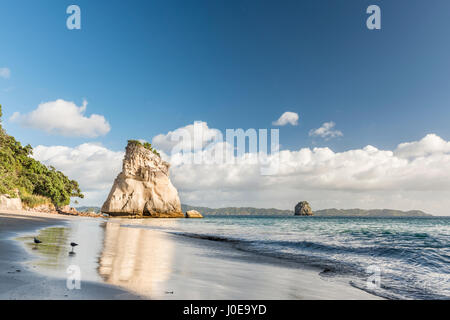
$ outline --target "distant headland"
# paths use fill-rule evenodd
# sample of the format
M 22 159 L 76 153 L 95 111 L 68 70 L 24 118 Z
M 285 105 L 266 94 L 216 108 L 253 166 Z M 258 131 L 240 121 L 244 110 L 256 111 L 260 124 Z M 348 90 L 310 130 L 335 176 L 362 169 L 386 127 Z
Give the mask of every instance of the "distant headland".
M 190 210 L 196 210 L 206 216 L 275 216 L 294 216 L 294 210 L 284 210 L 273 208 L 238 207 L 213 208 L 181 204 L 182 211 L 186 212 Z M 362 209 L 339 209 L 333 208 L 314 211 L 314 216 L 331 217 L 347 217 L 345 216 L 354 217 L 432 217 L 432 215 L 419 210 L 414 210 L 406 211 L 387 209 L 372 209 L 368 210 Z M 99 212 L 101 207 L 97 207 L 81 206 L 76 209 L 81 212 Z
M 330 216 L 343 217 L 347 216 L 364 217 L 424 217 L 428 216 L 431 217 L 432 215 L 419 210 L 415 210 L 405 211 L 389 209 L 340 209 L 332 208 L 330 209 L 326 209 L 313 211 L 313 216 Z M 253 215 L 270 216 L 290 216 L 294 215 L 294 210 L 283 210 L 272 208 L 237 207 L 213 208 L 193 206 L 181 204 L 183 211 L 190 210 L 196 210 L 207 216 L 222 215 L 236 215 L 249 216 Z

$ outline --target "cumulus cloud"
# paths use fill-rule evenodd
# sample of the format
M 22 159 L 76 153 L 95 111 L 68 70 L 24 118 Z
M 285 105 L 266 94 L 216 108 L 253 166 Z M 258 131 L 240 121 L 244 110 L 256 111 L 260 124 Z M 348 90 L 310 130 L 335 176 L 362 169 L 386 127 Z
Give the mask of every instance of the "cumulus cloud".
M 173 182 L 179 190 L 184 203 L 214 206 L 245 206 L 291 208 L 300 200 L 309 200 L 316 209 L 329 207 L 350 208 L 354 207 L 369 208 L 420 209 L 437 214 L 448 214 L 450 183 L 450 152 L 440 149 L 416 158 L 406 159 L 389 150 L 380 150 L 372 146 L 343 152 L 335 152 L 328 148 L 304 148 L 297 150 L 285 150 L 269 157 L 269 161 L 275 161 L 279 167 L 277 174 L 269 176 L 261 176 L 258 163 L 251 162 L 251 157 L 247 157 L 233 164 L 211 164 L 195 165 L 171 160 Z
M 91 138 L 101 136 L 107 134 L 110 130 L 110 125 L 102 115 L 93 114 L 89 116 L 85 116 L 87 102 L 83 100 L 83 105 L 78 107 L 75 103 L 59 99 L 55 101 L 42 103 L 34 110 L 27 114 L 22 115 L 16 111 L 9 120 L 22 126 L 42 130 L 48 133 L 70 137 L 87 137 Z
M 205 162 L 196 164 L 189 160 L 189 154 L 162 154 L 171 164 L 171 179 L 179 192 L 182 203 L 214 207 L 235 206 L 273 207 L 287 209 L 292 209 L 298 201 L 307 200 L 311 203 L 314 209 L 331 208 L 387 208 L 407 210 L 419 209 L 435 214 L 448 215 L 450 184 L 450 155 L 449 142 L 435 135 L 429 135 L 420 140 L 401 144 L 393 150 L 381 150 L 373 146 L 341 152 L 335 152 L 329 148 L 302 148 L 295 150 L 283 150 L 278 153 L 269 154 L 266 160 L 278 168 L 275 175 L 262 175 L 258 161 L 254 161 L 257 154 L 247 153 L 232 162 Z M 120 170 L 123 152 L 115 152 L 98 145 L 85 144 L 75 148 L 61 147 L 36 147 L 35 157 L 62 170 L 75 179 L 88 191 L 83 203 L 101 205 L 106 197 L 115 177 Z M 212 150 L 211 144 L 219 149 L 231 147 L 224 142 L 203 143 L 203 148 L 191 151 L 193 156 L 203 154 Z M 211 141 L 203 138 L 202 142 Z
M 10 78 L 11 73 L 9 68 L 3 67 L 1 68 L 0 69 L 0 78 L 2 78 L 6 79 Z
M 85 143 L 73 148 L 65 146 L 46 146 L 40 145 L 34 148 L 33 153 L 34 158 L 49 166 L 52 166 L 63 172 L 70 178 L 78 181 L 85 196 L 83 203 L 87 205 L 102 204 L 108 193 L 116 176 L 121 170 L 122 160 L 124 155 L 124 151 L 112 151 L 99 144 L 89 143 Z
M 446 141 L 440 137 L 435 134 L 429 134 L 419 141 L 405 143 L 401 143 L 395 150 L 395 154 L 400 157 L 421 157 L 433 154 L 444 153 L 450 153 L 450 142 Z
M 172 163 L 171 169 L 173 182 L 180 192 L 182 202 L 199 205 L 216 206 L 244 206 L 292 208 L 298 200 L 309 199 L 315 208 L 326 208 L 330 207 L 349 208 L 355 207 L 372 208 L 420 209 L 437 214 L 447 214 L 447 208 L 450 204 L 447 195 L 450 190 L 450 150 L 446 141 L 434 135 L 432 140 L 428 136 L 419 141 L 400 144 L 395 150 L 382 150 L 370 145 L 363 148 L 341 152 L 335 152 L 329 148 L 302 148 L 298 150 L 285 150 L 269 156 L 267 160 L 279 168 L 276 174 L 267 176 L 261 175 L 260 164 L 253 159 L 257 155 L 247 153 L 235 162 L 193 164 L 191 160 L 194 156 L 212 149 L 210 145 L 206 149 L 192 151 L 192 157 L 185 154 L 173 154 L 166 159 Z M 406 146 L 408 146 L 408 158 L 405 158 Z M 224 143 L 226 149 L 231 147 Z
M 343 136 L 342 132 L 338 130 L 333 130 L 334 126 L 335 128 L 335 123 L 331 121 L 332 122 L 327 122 L 323 123 L 321 127 L 316 129 L 314 129 L 309 132 L 309 136 L 314 136 L 323 138 L 327 140 L 331 139 L 332 138 Z
M 214 143 L 218 139 L 222 139 L 223 135 L 219 130 L 209 128 L 206 122 L 196 121 L 195 123 L 177 129 L 164 134 L 159 134 L 152 139 L 152 145 L 167 154 L 172 153 L 173 148 L 181 142 L 186 145 L 187 148 L 195 150 L 199 150 L 205 148 L 209 144 Z
M 283 113 L 278 120 L 274 121 L 272 124 L 276 126 L 283 126 L 289 124 L 293 125 L 294 126 L 298 125 L 299 116 L 297 113 L 288 111 Z

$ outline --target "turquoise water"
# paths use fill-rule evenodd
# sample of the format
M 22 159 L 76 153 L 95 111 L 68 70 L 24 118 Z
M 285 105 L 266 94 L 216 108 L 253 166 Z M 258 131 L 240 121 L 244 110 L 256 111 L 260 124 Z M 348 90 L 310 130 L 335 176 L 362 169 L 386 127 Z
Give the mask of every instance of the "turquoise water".
M 204 219 L 185 219 L 169 224 L 162 222 L 145 224 L 139 226 L 159 229 L 187 236 L 220 241 L 229 241 L 238 249 L 324 268 L 323 277 L 345 277 L 355 286 L 388 298 L 409 299 L 450 299 L 450 217 L 416 218 L 317 217 L 243 217 L 226 216 L 222 217 L 208 217 Z M 380 270 L 380 286 L 367 290 L 368 266 L 374 266 Z

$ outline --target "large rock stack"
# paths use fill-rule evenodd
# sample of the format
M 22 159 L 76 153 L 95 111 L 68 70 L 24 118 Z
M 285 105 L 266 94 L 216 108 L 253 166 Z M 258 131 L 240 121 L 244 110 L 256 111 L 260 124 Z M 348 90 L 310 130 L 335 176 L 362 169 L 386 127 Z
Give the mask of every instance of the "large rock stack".
M 141 143 L 129 142 L 127 146 L 122 171 L 115 180 L 113 186 L 107 199 L 103 205 L 101 211 L 112 216 L 128 216 L 164 218 L 180 218 L 184 217 L 181 208 L 178 192 L 172 184 L 169 178 L 169 170 L 170 164 L 162 160 L 159 155 L 144 147 Z

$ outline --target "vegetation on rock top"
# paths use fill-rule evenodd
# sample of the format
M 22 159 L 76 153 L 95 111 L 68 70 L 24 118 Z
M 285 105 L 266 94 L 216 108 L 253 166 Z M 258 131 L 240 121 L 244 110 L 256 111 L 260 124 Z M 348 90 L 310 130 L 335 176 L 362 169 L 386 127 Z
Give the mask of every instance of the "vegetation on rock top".
M 148 150 L 149 150 L 160 157 L 160 155 L 158 151 L 154 148 L 152 147 L 151 143 L 147 142 L 142 143 L 141 141 L 137 140 L 128 140 L 128 145 L 132 144 L 133 145 L 138 145 L 143 147 Z

